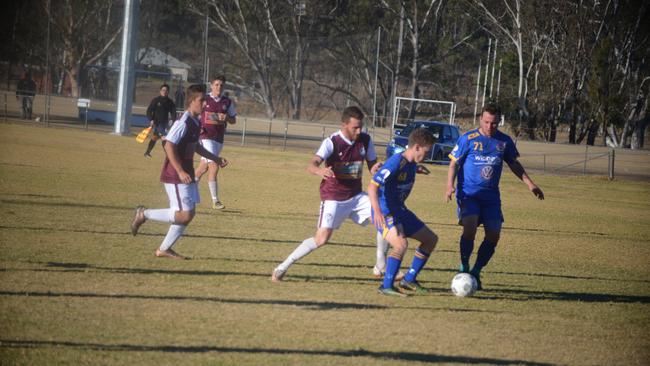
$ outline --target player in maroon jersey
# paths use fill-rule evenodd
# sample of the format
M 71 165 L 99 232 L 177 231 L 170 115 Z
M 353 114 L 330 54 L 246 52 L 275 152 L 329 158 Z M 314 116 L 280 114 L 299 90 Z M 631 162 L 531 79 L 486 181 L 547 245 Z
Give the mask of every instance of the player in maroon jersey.
M 206 98 L 206 105 L 201 116 L 201 124 L 202 128 L 200 138 L 200 144 L 207 150 L 218 157 L 223 147 L 225 132 L 228 124 L 232 124 L 236 123 L 236 114 L 234 103 L 227 96 L 222 95 L 226 80 L 225 76 L 221 75 L 214 77 L 210 84 L 211 92 Z M 219 199 L 218 192 L 217 176 L 219 169 L 219 165 L 210 159 L 202 158 L 200 163 L 196 170 L 197 181 L 208 171 L 208 184 L 212 199 L 212 207 L 215 209 L 224 209 L 225 207 Z
M 229 163 L 224 159 L 216 156 L 205 149 L 198 142 L 201 129 L 199 118 L 205 103 L 205 90 L 203 85 L 192 85 L 187 88 L 186 110 L 179 120 L 175 122 L 166 137 L 167 142 L 164 146 L 166 156 L 160 177 L 167 192 L 171 208 L 165 209 L 147 209 L 143 206 L 137 206 L 131 226 L 132 235 L 136 235 L 140 227 L 147 219 L 170 223 L 171 225 L 168 232 L 159 248 L 155 252 L 155 256 L 177 259 L 186 259 L 174 251 L 172 247 L 183 233 L 195 214 L 195 205 L 200 202 L 199 192 L 195 180 L 193 164 L 193 157 L 195 152 L 200 155 L 217 162 L 222 167 Z
M 325 139 L 307 167 L 309 173 L 322 177 L 320 188 L 321 201 L 319 218 L 316 232 L 314 236 L 304 240 L 273 272 L 271 278 L 273 282 L 281 282 L 289 267 L 296 261 L 328 242 L 334 230 L 339 228 L 343 221 L 348 218 L 361 225 L 365 225 L 370 220 L 371 212 L 371 207 L 369 199 L 366 193 L 362 191 L 362 178 L 364 161 L 372 174 L 379 168 L 374 146 L 369 135 L 362 132 L 364 115 L 358 107 L 353 106 L 345 109 L 342 115 L 342 121 L 340 130 Z M 378 239 L 378 251 L 384 255 L 387 245 L 379 235 Z M 381 263 L 378 257 L 378 265 L 384 266 L 385 260 Z

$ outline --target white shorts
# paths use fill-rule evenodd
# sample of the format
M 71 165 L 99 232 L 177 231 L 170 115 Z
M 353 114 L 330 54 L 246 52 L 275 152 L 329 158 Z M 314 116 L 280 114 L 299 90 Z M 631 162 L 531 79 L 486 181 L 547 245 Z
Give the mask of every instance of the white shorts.
M 365 192 L 362 192 L 347 200 L 343 201 L 326 200 L 321 202 L 319 219 L 318 224 L 318 228 L 323 228 L 338 229 L 345 219 L 349 218 L 359 225 L 366 225 L 371 216 L 371 206 L 369 198 Z
M 218 157 L 220 156 L 220 153 L 223 147 L 223 144 L 214 140 L 210 139 L 200 139 L 200 144 L 207 150 Z M 201 157 L 201 160 L 209 162 L 213 162 L 213 161 L 204 157 Z
M 196 183 L 195 182 L 188 184 L 182 184 L 164 183 L 165 189 L 168 195 L 170 204 L 170 208 L 176 211 L 191 211 L 195 209 L 195 207 L 200 201 L 199 191 Z

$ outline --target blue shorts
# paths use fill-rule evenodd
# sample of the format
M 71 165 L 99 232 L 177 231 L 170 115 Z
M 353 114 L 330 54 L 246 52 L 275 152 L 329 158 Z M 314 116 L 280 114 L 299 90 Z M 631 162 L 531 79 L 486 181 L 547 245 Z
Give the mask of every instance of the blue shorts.
M 469 197 L 465 197 L 463 198 L 457 198 L 458 212 L 458 218 L 461 220 L 466 217 L 476 215 L 479 219 L 479 225 L 483 224 L 486 229 L 492 230 L 500 232 L 502 224 L 504 220 L 501 208 L 501 204 L 500 200 L 491 200 L 487 201 Z
M 389 230 L 393 227 L 400 225 L 402 226 L 402 229 L 405 236 L 410 237 L 417 232 L 426 225 L 413 213 L 407 209 L 394 214 L 385 215 L 385 225 L 382 229 L 377 228 L 378 232 L 385 238 Z M 374 212 L 372 213 L 373 217 L 374 217 Z

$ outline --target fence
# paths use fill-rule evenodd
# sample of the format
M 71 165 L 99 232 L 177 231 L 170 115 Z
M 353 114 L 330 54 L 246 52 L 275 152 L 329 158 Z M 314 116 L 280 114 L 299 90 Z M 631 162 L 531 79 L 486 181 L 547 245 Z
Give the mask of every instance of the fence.
M 611 149 L 607 147 L 563 144 L 555 144 L 518 140 L 517 145 L 522 155 L 520 159 L 526 169 L 546 174 L 597 175 L 612 178 L 640 179 L 650 181 L 650 151 L 646 150 L 635 151 L 622 149 Z M 269 119 L 239 115 L 237 124 L 229 126 L 226 138 L 229 144 L 238 144 L 242 146 L 268 147 L 285 150 L 315 151 L 322 139 L 339 129 L 339 122 L 319 123 L 299 122 L 286 119 Z M 112 123 L 82 119 L 77 106 L 77 99 L 58 96 L 49 96 L 37 95 L 34 101 L 33 121 L 46 127 L 57 126 L 109 132 L 113 130 Z M 20 102 L 16 100 L 14 92 L 0 91 L 0 103 L 2 103 L 2 119 L 5 122 L 20 120 Z M 368 132 L 375 142 L 380 159 L 384 156 L 383 150 L 391 137 L 390 129 L 369 126 Z M 91 100 L 92 108 L 109 112 L 115 110 L 115 103 L 107 101 Z M 146 106 L 136 105 L 133 109 L 133 115 L 145 114 Z M 138 126 L 133 126 L 132 131 L 137 132 Z

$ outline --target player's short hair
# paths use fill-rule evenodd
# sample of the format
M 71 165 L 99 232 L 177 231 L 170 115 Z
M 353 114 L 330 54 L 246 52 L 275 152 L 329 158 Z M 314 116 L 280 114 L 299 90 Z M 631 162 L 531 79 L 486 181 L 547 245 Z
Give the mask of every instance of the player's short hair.
M 486 112 L 492 115 L 499 117 L 501 116 L 501 109 L 497 104 L 489 103 L 482 108 L 481 115 L 485 112 Z
M 226 79 L 225 75 L 221 74 L 215 76 L 211 79 L 211 83 L 212 83 L 217 80 L 219 80 L 223 82 L 221 83 L 225 85 L 226 81 Z
M 200 84 L 193 84 L 189 86 L 188 86 L 186 91 L 186 95 L 185 108 L 188 108 L 192 101 L 198 97 L 203 98 L 205 97 L 205 86 Z
M 349 106 L 343 110 L 341 121 L 344 123 L 348 123 L 350 120 L 350 118 L 354 118 L 360 120 L 364 119 L 364 115 L 360 108 L 356 106 Z
M 164 89 L 162 88 L 167 88 L 168 92 L 170 90 L 170 86 L 167 84 L 165 83 L 161 85 L 160 90 Z
M 408 146 L 413 146 L 416 144 L 420 146 L 431 146 L 435 143 L 435 139 L 432 133 L 428 129 L 424 128 L 417 128 L 409 135 L 408 142 Z

